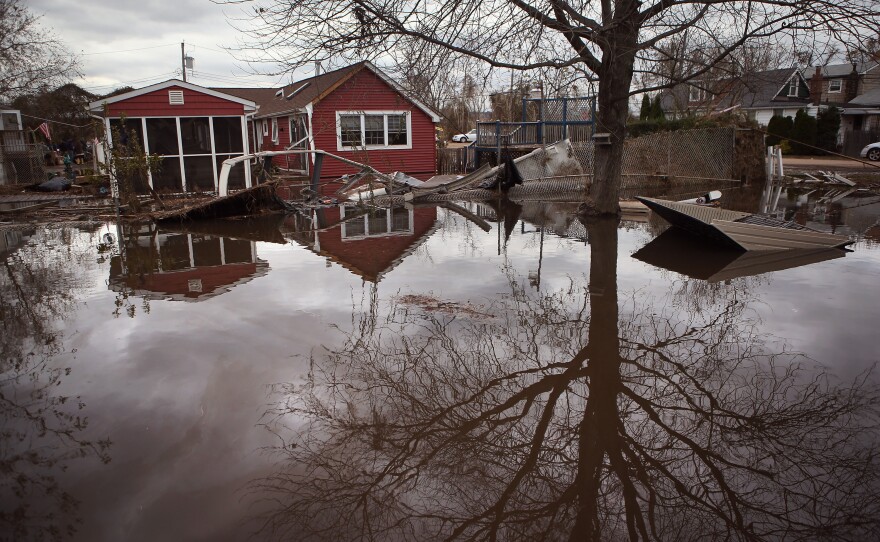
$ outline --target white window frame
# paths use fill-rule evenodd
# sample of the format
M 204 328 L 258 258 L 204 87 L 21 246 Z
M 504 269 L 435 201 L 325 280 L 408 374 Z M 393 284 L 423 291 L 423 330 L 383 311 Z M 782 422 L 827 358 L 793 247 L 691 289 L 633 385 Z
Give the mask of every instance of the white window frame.
M 412 118 L 412 112 L 408 110 L 363 110 L 359 111 L 336 111 L 336 125 L 337 151 L 372 150 L 381 150 L 412 149 L 413 145 Z M 387 144 L 378 145 L 344 146 L 342 142 L 341 116 L 360 116 L 361 140 L 362 144 L 365 140 L 365 121 L 364 116 L 383 115 L 384 140 Z M 405 116 L 406 121 L 407 141 L 406 145 L 388 145 L 388 116 L 396 116 L 401 115 Z
M 348 221 L 343 221 L 341 225 L 341 238 L 343 242 L 361 240 L 368 238 L 378 238 L 398 236 L 408 236 L 414 234 L 414 213 L 413 209 L 408 209 L 408 229 L 392 231 L 392 208 L 379 209 L 375 211 L 376 215 L 384 210 L 386 222 L 386 231 L 374 233 L 369 231 L 369 214 L 354 218 Z M 349 222 L 354 222 L 363 223 L 363 233 L 349 235 L 346 226 Z M 346 209 L 344 205 L 340 205 L 340 219 L 346 218 Z
M 797 97 L 800 89 L 800 82 L 797 76 L 795 76 L 788 82 L 787 97 Z
M 262 130 L 262 134 L 264 137 L 268 136 L 268 121 L 264 119 L 260 122 Z
M 829 82 L 828 93 L 841 93 L 842 91 L 843 83 L 842 79 L 837 78 L 835 79 L 831 79 Z M 835 82 L 837 87 L 835 90 Z
M 276 116 L 271 119 L 271 140 L 273 144 L 277 145 L 279 142 L 279 137 L 278 120 Z
M 707 94 L 705 89 L 695 84 L 689 85 L 689 102 L 701 102 L 705 100 Z

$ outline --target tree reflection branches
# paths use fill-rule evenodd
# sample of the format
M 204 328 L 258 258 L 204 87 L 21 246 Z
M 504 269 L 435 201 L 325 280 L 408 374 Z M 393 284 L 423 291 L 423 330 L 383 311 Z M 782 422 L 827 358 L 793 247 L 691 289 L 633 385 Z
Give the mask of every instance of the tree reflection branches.
M 54 478 L 59 470 L 65 470 L 72 459 L 95 457 L 104 462 L 109 461 L 109 440 L 90 440 L 82 436 L 89 423 L 80 397 L 63 395 L 58 391 L 62 381 L 72 370 L 54 362 L 53 358 L 64 353 L 63 334 L 57 323 L 68 318 L 76 305 L 80 278 L 73 270 L 92 257 L 89 250 L 79 250 L 92 245 L 77 243 L 73 229 L 43 229 L 28 243 L 0 261 L 0 313 L 4 326 L 0 339 L 0 471 L 0 529 L 9 540 L 60 540 L 73 533 L 76 529 L 78 501 Z
M 402 540 L 663 540 L 874 539 L 878 534 L 878 470 L 873 458 L 877 451 L 878 390 L 870 374 L 843 386 L 801 354 L 773 349 L 750 310 L 743 281 L 719 286 L 701 311 L 678 312 L 669 300 L 635 295 L 619 309 L 616 278 L 616 223 L 588 223 L 591 246 L 590 275 L 554 292 L 533 293 L 510 271 L 508 295 L 476 311 L 448 315 L 394 302 L 382 321 L 355 326 L 341 345 L 316 358 L 305 384 L 282 386 L 268 423 L 280 438 L 281 472 L 251 485 L 274 505 L 261 524 L 266 533 L 303 539 Z

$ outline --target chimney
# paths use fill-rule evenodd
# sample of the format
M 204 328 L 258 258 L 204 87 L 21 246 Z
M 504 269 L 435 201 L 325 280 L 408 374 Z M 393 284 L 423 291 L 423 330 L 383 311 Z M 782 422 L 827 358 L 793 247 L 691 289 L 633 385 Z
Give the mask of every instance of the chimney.
M 857 65 L 853 62 L 851 72 L 847 78 L 846 84 L 845 101 L 848 102 L 855 98 L 858 94 L 858 89 L 860 76 L 857 70 Z
M 810 81 L 809 89 L 812 105 L 818 106 L 821 102 L 823 83 L 822 70 L 821 66 L 816 66 L 814 75 Z

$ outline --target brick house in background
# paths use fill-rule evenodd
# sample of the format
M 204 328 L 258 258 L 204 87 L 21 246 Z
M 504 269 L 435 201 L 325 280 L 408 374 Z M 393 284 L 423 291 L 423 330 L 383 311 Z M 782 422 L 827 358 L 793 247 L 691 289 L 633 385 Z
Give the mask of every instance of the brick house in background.
M 402 88 L 372 64 L 365 61 L 289 84 L 277 90 L 237 88 L 224 88 L 215 90 L 252 100 L 259 106 L 248 127 L 254 148 L 260 150 L 282 150 L 290 147 L 313 150 L 317 149 L 370 165 L 382 172 L 401 171 L 417 178 L 426 178 L 435 174 L 436 164 L 435 124 L 441 119 L 437 113 L 404 92 Z M 308 173 L 313 164 L 299 157 L 274 157 L 274 165 L 302 174 Z M 323 164 L 320 177 L 325 181 L 356 171 L 353 167 L 328 159 Z

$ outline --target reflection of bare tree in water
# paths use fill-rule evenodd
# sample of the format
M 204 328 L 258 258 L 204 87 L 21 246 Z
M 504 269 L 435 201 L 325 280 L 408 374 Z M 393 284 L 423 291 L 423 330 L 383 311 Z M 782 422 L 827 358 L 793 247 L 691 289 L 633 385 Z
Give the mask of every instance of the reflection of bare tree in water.
M 5 326 L 0 338 L 0 362 L 3 368 L 0 377 L 0 530 L 4 540 L 58 540 L 73 532 L 77 521 L 77 500 L 56 482 L 54 472 L 66 467 L 71 459 L 93 456 L 109 462 L 109 441 L 88 441 L 80 436 L 88 424 L 80 398 L 60 395 L 57 388 L 71 369 L 52 365 L 51 359 L 65 350 L 56 323 L 67 317 L 75 307 L 76 279 L 73 269 L 91 255 L 89 251 L 79 252 L 70 229 L 43 231 L 29 244 L 0 261 L 0 315 Z
M 617 235 L 615 223 L 588 223 L 592 251 L 589 286 L 573 281 L 569 290 L 532 296 L 512 277 L 510 297 L 482 310 L 498 316 L 456 318 L 397 305 L 379 325 L 358 325 L 342 346 L 315 364 L 306 385 L 284 387 L 271 424 L 282 440 L 283 471 L 252 486 L 278 507 L 264 517 L 263 529 L 279 538 L 343 540 L 348 539 L 657 540 L 878 539 L 877 450 L 878 389 L 866 379 L 839 388 L 826 375 L 809 371 L 806 358 L 767 349 L 736 282 L 700 313 L 663 315 L 663 306 L 636 297 L 631 317 L 619 320 L 616 277 Z M 300 424 L 284 430 L 284 422 Z

